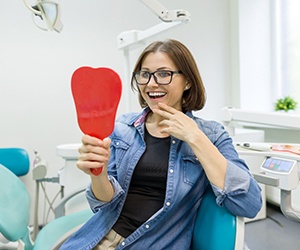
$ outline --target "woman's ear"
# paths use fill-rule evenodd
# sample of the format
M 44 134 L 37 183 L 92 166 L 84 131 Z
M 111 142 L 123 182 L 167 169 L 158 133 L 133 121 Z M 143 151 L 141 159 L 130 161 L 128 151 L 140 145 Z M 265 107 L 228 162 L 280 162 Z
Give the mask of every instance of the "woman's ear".
M 191 88 L 189 87 L 191 87 L 189 83 L 187 82 L 185 87 L 184 90 L 187 90 Z

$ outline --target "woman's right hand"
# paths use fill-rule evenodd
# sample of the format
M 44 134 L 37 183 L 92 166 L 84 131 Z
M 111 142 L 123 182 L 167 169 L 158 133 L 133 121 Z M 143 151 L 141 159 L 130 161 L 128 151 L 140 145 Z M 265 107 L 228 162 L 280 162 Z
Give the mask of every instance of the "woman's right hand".
M 92 172 L 91 173 L 91 169 L 102 168 L 101 176 L 104 173 L 108 174 L 107 173 L 107 166 L 110 155 L 110 146 L 111 142 L 110 138 L 106 138 L 102 140 L 99 139 L 88 135 L 83 135 L 82 140 L 82 144 L 79 148 L 78 151 L 79 151 L 79 155 L 77 163 L 77 167 L 81 170 L 87 174 L 91 176 L 94 176 Z

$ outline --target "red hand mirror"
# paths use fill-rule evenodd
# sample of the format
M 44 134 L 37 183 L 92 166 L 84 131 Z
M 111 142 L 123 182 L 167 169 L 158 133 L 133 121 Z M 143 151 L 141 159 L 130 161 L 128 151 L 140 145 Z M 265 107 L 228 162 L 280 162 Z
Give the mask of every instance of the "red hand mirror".
M 113 132 L 116 113 L 120 99 L 122 90 L 122 85 L 120 77 L 116 72 L 109 68 L 93 68 L 85 66 L 77 69 L 72 75 L 71 84 L 72 93 L 76 109 L 78 125 L 83 133 L 96 137 L 102 140 L 110 135 Z M 94 175 L 98 175 L 102 172 L 102 168 L 92 169 L 91 170 Z

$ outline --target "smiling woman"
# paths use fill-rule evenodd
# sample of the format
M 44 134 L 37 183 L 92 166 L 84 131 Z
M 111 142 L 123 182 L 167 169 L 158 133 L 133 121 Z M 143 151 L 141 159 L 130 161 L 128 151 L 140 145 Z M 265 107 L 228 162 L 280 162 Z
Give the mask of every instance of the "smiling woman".
M 158 51 L 153 53 L 149 53 L 144 59 L 142 64 L 141 71 L 134 73 L 134 78 L 138 86 L 139 93 L 143 99 L 151 109 L 155 108 L 158 102 L 162 102 L 166 104 L 179 110 L 183 110 L 182 106 L 183 102 L 182 100 L 185 88 L 187 91 L 188 82 L 186 78 L 183 74 L 176 74 L 173 78 L 173 72 L 180 72 L 176 70 L 177 66 L 170 60 L 166 53 Z M 153 74 L 153 78 L 151 77 Z
M 227 132 L 222 125 L 214 121 L 208 121 L 193 115 L 192 111 L 203 109 L 205 102 L 205 89 L 196 64 L 191 53 L 181 42 L 173 40 L 155 42 L 146 47 L 137 61 L 131 81 L 132 88 L 138 91 L 140 103 L 143 108 L 141 112 L 125 114 L 118 118 L 115 124 L 113 133 L 108 138 L 100 139 L 86 135 L 82 136 L 82 144 L 79 149 L 78 168 L 91 177 L 91 183 L 87 190 L 87 198 L 95 215 L 80 229 L 65 242 L 61 249 L 179 249 L 190 249 L 196 215 L 201 205 L 203 195 L 208 188 L 213 189 L 213 199 L 220 206 L 224 206 L 232 214 L 244 217 L 255 217 L 261 207 L 262 202 L 259 186 L 250 173 L 246 164 L 238 155 Z M 103 167 L 101 174 L 95 177 L 89 169 Z
M 175 78 L 176 83 L 176 75 L 181 76 L 185 83 L 183 87 L 182 99 L 183 99 L 180 109 L 184 111 L 200 110 L 204 107 L 206 100 L 205 88 L 204 86 L 195 61 L 192 55 L 188 49 L 181 46 L 179 42 L 174 40 L 171 42 L 155 42 L 148 46 L 140 56 L 137 61 L 131 81 L 131 87 L 135 90 L 139 90 L 139 102 L 142 107 L 147 107 L 148 105 L 137 86 L 146 84 L 151 85 L 151 77 L 153 74 L 156 85 L 169 85 L 172 81 L 171 88 L 173 85 L 172 79 Z M 140 72 L 146 74 L 147 82 L 144 78 L 141 85 Z M 156 78 L 160 76 L 161 79 L 163 74 L 166 78 L 162 83 Z M 189 91 L 194 84 L 193 91 Z M 156 95 L 155 91 L 149 94 Z M 188 110 L 185 108 L 189 106 Z M 155 56 L 155 59 L 151 58 Z M 157 72 L 160 72 L 159 76 Z

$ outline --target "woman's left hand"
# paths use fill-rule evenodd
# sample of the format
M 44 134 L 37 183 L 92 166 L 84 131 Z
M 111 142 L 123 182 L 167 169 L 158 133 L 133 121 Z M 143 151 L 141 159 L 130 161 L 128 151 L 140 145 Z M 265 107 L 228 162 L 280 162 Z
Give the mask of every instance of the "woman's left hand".
M 199 129 L 197 125 L 194 120 L 189 117 L 182 112 L 178 110 L 163 103 L 158 103 L 159 109 L 152 109 L 153 113 L 157 114 L 164 118 L 164 119 L 158 124 L 162 126 L 161 133 L 166 133 L 175 137 L 181 140 L 188 142 L 193 139 L 199 131 Z

